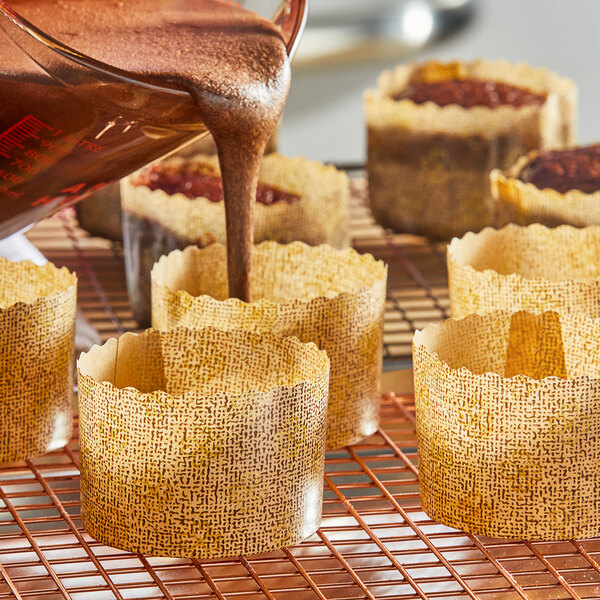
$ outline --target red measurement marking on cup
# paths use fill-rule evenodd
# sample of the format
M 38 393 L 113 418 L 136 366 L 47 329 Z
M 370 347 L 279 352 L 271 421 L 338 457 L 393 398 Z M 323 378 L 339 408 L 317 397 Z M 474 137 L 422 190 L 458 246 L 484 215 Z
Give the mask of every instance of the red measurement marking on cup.
M 29 139 L 40 139 L 40 133 L 54 130 L 51 127 L 31 115 L 28 115 L 20 121 L 9 128 L 0 134 L 0 156 L 10 159 L 12 150 L 16 148 L 25 149 L 25 142 Z

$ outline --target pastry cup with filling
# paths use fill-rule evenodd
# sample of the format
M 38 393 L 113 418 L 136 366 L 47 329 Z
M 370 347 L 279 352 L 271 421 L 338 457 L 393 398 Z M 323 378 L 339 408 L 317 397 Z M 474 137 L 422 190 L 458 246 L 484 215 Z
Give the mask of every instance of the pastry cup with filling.
M 490 175 L 492 193 L 495 204 L 498 224 L 515 223 L 522 225 L 540 223 L 550 226 L 565 224 L 581 227 L 600 224 L 600 144 L 550 151 L 533 151 L 522 157 L 506 171 L 495 169 Z
M 135 174 L 122 183 L 125 260 L 129 295 L 136 318 L 140 324 L 148 324 L 150 320 L 150 272 L 155 262 L 163 255 L 192 244 L 202 247 L 215 242 L 226 243 L 225 215 L 217 157 L 197 156 L 189 160 L 175 159 L 154 165 Z M 259 176 L 259 186 L 255 208 L 255 243 L 272 240 L 282 243 L 301 241 L 310 245 L 328 244 L 337 248 L 349 246 L 349 180 L 346 174 L 330 166 L 300 158 L 287 158 L 277 154 L 271 154 L 263 159 Z
M 314 344 L 301 344 L 296 338 L 281 339 L 269 333 L 257 334 L 245 331 L 221 331 L 211 328 L 194 331 L 183 328 L 165 333 L 148 330 L 142 335 L 126 334 L 84 354 L 79 362 L 82 519 L 87 532 L 101 543 L 128 551 L 163 556 L 209 559 L 267 552 L 295 544 L 313 534 L 320 525 L 322 499 L 329 360 Z
M 80 227 L 87 231 L 90 235 L 121 242 L 123 238 L 120 193 L 120 184 L 118 181 L 109 184 L 104 188 L 91 196 L 75 205 L 76 216 Z
M 357 442 L 375 432 L 378 426 L 381 388 L 383 321 L 387 274 L 386 266 L 369 255 L 361 255 L 352 249 L 335 250 L 327 246 L 310 247 L 298 242 L 287 245 L 265 242 L 254 248 L 251 284 L 252 303 L 246 303 L 228 297 L 226 248 L 218 244 L 202 249 L 191 247 L 164 256 L 152 270 L 152 304 L 153 326 L 161 331 L 180 326 L 196 328 L 214 326 L 224 329 L 241 328 L 259 332 L 269 331 L 282 336 L 295 336 L 305 342 L 313 342 L 328 353 L 331 363 L 327 444 L 329 448 L 336 448 Z
M 59 269 L 49 263 L 39 267 L 28 260 L 16 264 L 0 257 L 0 392 L 0 463 L 21 461 L 63 447 L 71 438 L 73 413 L 72 409 L 74 382 L 73 376 L 77 278 L 65 268 Z
M 454 318 L 461 318 L 476 312 L 531 310 L 535 311 L 554 310 L 562 314 L 579 312 L 594 318 L 600 318 L 600 225 L 581 229 L 566 225 L 553 229 L 538 224 L 522 227 L 512 224 L 498 230 L 488 228 L 476 234 L 468 233 L 461 239 L 454 239 L 448 248 L 447 254 L 451 313 Z
M 504 61 L 477 60 L 470 63 L 459 62 L 444 64 L 433 62 L 401 66 L 380 76 L 377 89 L 368 91 L 365 96 L 365 108 L 368 131 L 368 171 L 370 203 L 376 220 L 384 226 L 399 232 L 408 232 L 446 239 L 493 224 L 494 206 L 489 188 L 489 172 L 494 168 L 508 168 L 518 157 L 533 149 L 560 147 L 574 142 L 576 114 L 576 86 L 570 81 L 542 69 L 535 69 L 523 64 L 512 65 Z
M 80 227 L 92 235 L 115 241 L 122 242 L 123 238 L 120 193 L 120 182 L 115 182 L 110 184 L 104 189 L 94 194 L 89 198 L 76 204 L 75 209 Z M 198 154 L 215 155 L 216 149 L 213 138 L 209 133 L 176 152 L 175 156 L 188 158 Z M 265 155 L 277 151 L 278 127 L 268 142 L 265 151 Z
M 600 535 L 600 516 L 598 492 L 600 488 L 600 446 L 597 442 L 600 416 L 600 320 L 575 315 L 494 312 L 428 326 L 414 337 L 415 398 L 422 508 L 431 518 L 448 526 L 490 537 L 547 540 L 587 538 Z

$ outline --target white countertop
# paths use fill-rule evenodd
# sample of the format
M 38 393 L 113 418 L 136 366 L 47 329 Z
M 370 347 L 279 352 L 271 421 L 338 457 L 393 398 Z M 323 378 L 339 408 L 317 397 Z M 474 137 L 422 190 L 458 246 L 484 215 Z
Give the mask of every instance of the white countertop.
M 436 58 L 441 59 L 504 58 L 514 62 L 525 61 L 536 66 L 543 66 L 575 80 L 579 84 L 580 101 L 579 138 L 581 142 L 600 141 L 600 86 L 598 80 L 600 73 L 600 0 L 478 0 L 476 15 L 469 25 L 457 34 L 414 56 L 409 59 Z M 362 91 L 373 85 L 379 72 L 408 59 L 393 57 L 326 66 L 308 67 L 300 66 L 294 69 L 292 88 L 284 116 L 280 140 L 280 150 L 287 155 L 301 155 L 324 161 L 349 162 L 363 161 L 365 156 L 365 135 L 362 110 Z

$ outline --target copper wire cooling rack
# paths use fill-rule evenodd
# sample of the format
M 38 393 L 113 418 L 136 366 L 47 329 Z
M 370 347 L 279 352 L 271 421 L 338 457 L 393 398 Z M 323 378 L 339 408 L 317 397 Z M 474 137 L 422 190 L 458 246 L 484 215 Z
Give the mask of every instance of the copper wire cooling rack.
M 387 263 L 389 267 L 384 336 L 384 364 L 387 371 L 411 366 L 412 338 L 415 330 L 423 327 L 428 323 L 441 321 L 449 317 L 449 301 L 446 262 L 446 244 L 433 242 L 417 236 L 389 233 L 375 223 L 366 202 L 366 181 L 360 177 L 352 180 L 353 192 L 351 218 L 351 229 L 354 247 L 362 253 L 368 252 Z
M 367 599 L 405 600 L 420 599 L 544 600 L 600 598 L 600 539 L 548 544 L 489 539 L 459 532 L 430 521 L 420 508 L 413 402 L 409 397 L 389 394 L 384 398 L 381 429 L 374 436 L 358 445 L 329 453 L 326 468 L 324 518 L 321 529 L 303 544 L 266 555 L 205 562 L 148 557 L 119 551 L 94 542 L 82 529 L 80 515 L 78 452 L 77 436 L 64 450 L 21 464 L 0 468 L 0 599 L 81 600 L 135 599 L 194 600 L 344 600 Z M 410 366 L 410 340 L 414 328 L 447 316 L 448 297 L 445 270 L 444 247 L 409 236 L 391 236 L 374 225 L 361 199 L 359 182 L 352 212 L 355 246 L 389 262 L 390 282 L 386 315 L 385 354 L 387 369 Z M 85 235 L 78 227 L 72 213 L 66 212 L 37 226 L 28 235 L 52 261 L 78 271 L 80 307 L 104 339 L 136 327 L 127 300 L 120 247 Z
M 389 600 L 482 598 L 486 600 L 600 598 L 600 540 L 573 541 L 556 544 L 532 543 L 486 539 L 458 532 L 432 522 L 420 509 L 412 400 L 389 394 L 384 401 L 381 430 L 361 444 L 329 454 L 326 467 L 324 517 L 321 529 L 303 544 L 266 555 L 207 562 L 147 557 L 115 550 L 93 541 L 81 528 L 79 493 L 78 449 L 76 438 L 64 451 L 0 470 L 0 598 L 98 600 L 112 599 L 221 600 L 324 600 L 385 599 Z

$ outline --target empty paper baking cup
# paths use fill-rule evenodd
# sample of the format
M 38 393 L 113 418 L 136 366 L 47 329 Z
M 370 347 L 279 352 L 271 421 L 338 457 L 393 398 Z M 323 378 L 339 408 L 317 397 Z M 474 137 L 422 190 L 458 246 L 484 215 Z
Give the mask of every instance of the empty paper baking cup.
M 581 315 L 572 315 L 494 312 L 428 326 L 414 336 L 415 395 L 422 507 L 431 518 L 451 527 L 492 537 L 552 540 L 593 537 L 600 534 L 600 446 L 598 439 L 600 422 L 600 322 Z
M 369 255 L 361 255 L 351 249 L 335 250 L 328 246 L 311 247 L 298 242 L 288 245 L 266 242 L 254 248 L 251 287 L 252 304 L 228 298 L 226 248 L 216 244 L 203 249 L 188 247 L 183 252 L 175 251 L 160 260 L 152 271 L 152 300 L 153 326 L 163 331 L 179 326 L 197 327 L 214 326 L 224 329 L 241 328 L 259 332 L 270 331 L 281 336 L 295 336 L 306 342 L 313 342 L 328 353 L 331 365 L 327 444 L 331 449 L 357 442 L 376 431 L 379 419 L 383 320 L 387 273 L 386 265 Z
M 142 335 L 126 334 L 88 352 L 79 360 L 82 519 L 87 532 L 100 542 L 124 550 L 154 555 L 208 559 L 266 552 L 297 543 L 317 530 L 321 516 L 329 362 L 325 353 L 298 340 L 242 331 L 223 332 L 212 328 L 194 331 L 181 328 L 164 334 L 151 330 Z
M 486 229 L 477 234 L 468 233 L 461 239 L 454 239 L 448 249 L 448 266 L 451 313 L 454 318 L 460 318 L 475 312 L 532 310 L 536 312 L 555 310 L 561 313 L 580 312 L 594 318 L 600 317 L 600 227 L 593 226 L 582 229 L 566 226 L 550 229 L 538 224 L 525 227 L 509 225 L 500 230 Z
M 40 267 L 29 261 L 14 263 L 0 257 L 0 403 L 0 459 L 2 463 L 20 461 L 62 447 L 69 441 L 72 431 L 72 418 L 75 316 L 76 310 L 77 278 L 66 269 L 58 269 L 50 263 Z

